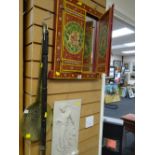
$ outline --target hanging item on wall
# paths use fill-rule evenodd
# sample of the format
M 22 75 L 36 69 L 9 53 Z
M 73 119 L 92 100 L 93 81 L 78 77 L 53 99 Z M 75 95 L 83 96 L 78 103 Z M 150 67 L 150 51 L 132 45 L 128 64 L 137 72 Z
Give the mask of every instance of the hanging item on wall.
M 66 1 L 62 0 L 58 0 L 57 3 L 58 8 L 55 26 L 56 30 L 55 37 L 55 51 L 53 57 L 52 71 L 50 72 L 49 76 L 51 76 L 54 78 L 76 78 L 78 73 L 81 73 L 82 69 L 83 61 L 84 43 L 85 29 L 85 20 L 86 12 L 85 10 L 81 8 L 77 8 L 73 3 L 69 3 Z
M 83 14 L 79 13 L 74 10 L 75 11 L 71 10 L 68 11 L 67 9 L 71 9 L 70 5 L 66 5 L 69 7 L 64 11 L 63 12 L 63 42 L 61 59 L 60 66 L 61 64 L 61 69 L 62 73 L 64 71 L 81 72 L 82 70 L 82 65 L 84 48 L 84 44 L 85 28 L 85 11 L 83 11 Z
M 97 50 L 97 54 L 96 71 L 101 73 L 105 72 L 108 76 L 109 74 L 110 64 L 111 48 L 111 36 L 112 30 L 113 16 L 113 12 L 114 6 L 112 6 L 112 8 L 107 11 L 101 18 L 99 22 L 98 40 L 97 44 L 98 46 Z
M 76 0 L 57 0 L 56 3 L 55 31 L 54 52 L 52 56 L 52 65 L 51 70 L 49 73 L 49 78 L 60 79 L 97 79 L 101 77 L 101 73 L 109 73 L 111 42 L 112 23 L 113 17 L 113 6 L 104 14 L 103 14 L 83 3 Z
M 46 136 L 46 132 L 48 132 L 51 127 L 52 121 L 52 113 L 51 108 L 47 103 L 47 70 L 48 50 L 48 33 L 47 26 L 45 25 L 43 25 L 43 30 L 42 49 L 42 59 L 40 65 L 40 70 L 38 83 L 38 87 L 36 101 L 29 106 L 24 110 L 24 112 L 22 120 L 22 125 L 21 125 L 23 133 L 24 138 L 33 142 L 41 140 L 41 151 L 42 149 L 45 153 Z
M 54 117 L 52 140 L 52 150 L 51 154 L 54 155 L 77 155 L 79 154 L 78 147 L 79 128 L 80 117 L 81 103 L 81 99 L 73 99 L 75 100 L 56 101 L 54 105 Z

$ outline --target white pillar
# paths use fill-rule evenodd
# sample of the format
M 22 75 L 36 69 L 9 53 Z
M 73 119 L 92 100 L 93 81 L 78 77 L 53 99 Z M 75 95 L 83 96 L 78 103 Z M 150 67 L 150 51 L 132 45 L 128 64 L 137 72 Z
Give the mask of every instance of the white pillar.
M 100 109 L 100 123 L 99 138 L 99 150 L 98 155 L 102 155 L 102 144 L 103 130 L 103 123 L 104 109 L 104 102 L 105 88 L 105 74 L 102 74 L 101 90 L 101 94 Z

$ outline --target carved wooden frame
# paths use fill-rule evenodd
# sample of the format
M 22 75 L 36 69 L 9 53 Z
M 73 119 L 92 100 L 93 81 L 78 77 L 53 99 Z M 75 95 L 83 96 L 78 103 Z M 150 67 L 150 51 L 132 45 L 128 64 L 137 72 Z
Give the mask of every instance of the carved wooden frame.
M 57 0 L 55 5 L 56 10 L 55 21 L 55 26 L 54 45 L 54 51 L 52 57 L 52 64 L 51 69 L 48 75 L 49 78 L 56 79 L 97 79 L 101 77 L 101 72 L 97 70 L 98 63 L 100 63 L 97 60 L 99 56 L 98 51 L 98 45 L 96 46 L 95 44 L 95 52 L 94 57 L 93 72 L 85 72 L 82 70 L 83 64 L 80 64 L 79 66 L 81 65 L 81 71 L 80 68 L 74 69 L 77 68 L 73 66 L 73 70 L 72 71 L 69 66 L 69 69 L 70 70 L 66 70 L 62 69 L 62 65 L 63 61 L 62 57 L 63 37 L 63 25 L 64 27 L 63 14 L 64 10 L 68 9 L 68 8 L 72 9 L 70 11 L 74 10 L 75 12 L 86 16 L 86 13 L 90 15 L 99 21 L 102 17 L 106 16 L 110 20 L 107 22 L 111 23 L 109 25 L 108 39 L 108 43 L 106 53 L 106 60 L 105 60 L 108 65 L 104 66 L 107 68 L 105 70 L 108 75 L 108 70 L 110 63 L 111 40 L 112 23 L 113 13 L 113 7 L 112 5 L 112 9 L 108 10 L 105 14 L 103 14 L 94 9 L 90 7 L 78 0 Z M 96 43 L 97 44 L 99 40 L 98 35 L 100 34 L 97 34 Z M 97 28 L 98 29 L 99 27 L 99 23 Z M 67 6 L 68 4 L 69 6 L 69 7 Z M 82 60 L 83 62 L 83 57 Z

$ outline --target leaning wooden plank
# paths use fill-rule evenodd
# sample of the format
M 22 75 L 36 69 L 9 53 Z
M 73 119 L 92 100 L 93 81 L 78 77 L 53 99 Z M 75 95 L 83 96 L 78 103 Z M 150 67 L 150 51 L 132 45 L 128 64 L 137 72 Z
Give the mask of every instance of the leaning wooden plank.
M 79 142 L 85 141 L 86 140 L 90 138 L 91 137 L 93 137 L 99 133 L 99 124 L 96 125 L 87 129 L 80 130 L 79 137 Z
M 35 7 L 33 7 L 30 12 L 26 14 L 25 21 L 25 28 L 27 28 L 34 24 L 40 25 L 41 26 L 43 22 L 47 24 L 49 26 L 47 27 L 53 29 L 54 27 L 54 15 L 53 13 L 49 13 L 49 11 L 43 10 L 39 8 Z M 44 20 L 45 18 L 49 18 L 48 20 Z
M 90 0 L 97 3 L 105 8 L 106 6 L 106 0 Z
M 51 151 L 52 151 L 51 145 L 52 141 L 48 141 L 46 144 L 46 155 L 51 155 Z M 35 155 L 35 154 L 34 153 L 34 155 Z
M 64 94 L 58 94 L 48 95 L 47 101 L 49 105 L 50 104 L 52 108 L 55 101 L 64 100 L 74 99 L 77 98 L 75 99 L 81 98 L 82 100 L 82 104 L 87 104 L 89 103 L 98 102 L 99 104 L 100 100 L 100 90 L 97 90 L 93 91 L 85 91 L 73 93 L 72 92 Z M 30 101 L 35 101 L 36 97 L 36 95 L 34 96 L 28 95 L 30 94 L 25 94 L 25 104 L 28 105 L 30 104 Z
M 37 43 L 41 44 L 42 42 L 42 27 L 34 25 L 32 26 L 26 30 L 25 35 L 25 45 L 27 45 L 31 43 Z M 49 30 L 49 45 L 53 45 L 53 32 L 54 34 L 53 30 Z
M 101 88 L 101 84 L 100 80 L 93 80 L 95 81 L 89 80 L 67 80 L 69 81 L 63 80 L 48 80 L 48 94 L 56 94 L 67 93 L 76 92 L 87 91 L 100 90 Z M 26 82 L 25 89 L 26 92 L 32 95 L 36 95 L 37 93 L 37 89 L 38 81 L 39 80 L 35 79 L 26 78 L 25 81 Z
M 36 61 L 40 61 L 41 59 L 42 46 L 39 44 L 38 44 L 33 43 L 25 47 L 25 61 L 31 61 L 29 60 Z M 49 46 L 48 49 L 48 56 L 49 54 L 48 58 L 48 62 L 50 62 L 51 64 L 52 58 L 53 47 Z
M 39 78 L 40 66 L 40 62 L 39 61 L 35 62 L 37 61 L 27 61 L 29 62 L 25 62 L 26 69 L 25 70 L 25 76 L 31 78 Z M 50 71 L 51 67 L 51 63 L 48 63 L 48 71 Z
M 78 154 L 81 155 L 98 155 L 98 146 L 91 148 L 85 152 Z
M 55 5 L 54 7 L 55 3 L 55 0 L 27 0 L 27 4 L 26 2 L 27 7 L 27 11 L 30 10 L 33 6 L 37 6 L 43 9 L 48 10 L 52 12 L 54 12 Z
M 92 148 L 98 147 L 98 141 L 99 135 L 95 135 L 95 136 L 90 138 L 85 141 L 81 142 L 79 145 L 79 150 L 80 154 L 86 152 Z
M 25 154 L 23 155 L 31 155 L 29 154 L 34 155 L 40 155 L 40 142 L 38 142 L 30 143 L 30 142 L 26 140 L 25 143 Z M 51 147 L 51 141 L 48 141 L 46 144 L 46 155 L 50 155 Z
M 100 112 L 100 102 L 96 102 L 98 103 L 94 103 L 83 105 L 82 104 L 81 115 L 82 116 L 86 116 Z
M 105 8 L 104 8 L 97 4 L 92 1 L 89 0 L 85 1 L 87 0 L 82 0 L 83 3 L 96 10 L 103 14 L 105 13 Z
M 55 81 L 53 80 L 49 80 L 48 83 L 48 93 L 50 94 L 65 93 L 75 92 L 88 91 L 99 90 L 101 88 L 100 81 L 101 80 L 93 80 L 95 81 L 89 80 L 67 80 L 69 81 L 64 80 L 58 81 L 60 80 Z

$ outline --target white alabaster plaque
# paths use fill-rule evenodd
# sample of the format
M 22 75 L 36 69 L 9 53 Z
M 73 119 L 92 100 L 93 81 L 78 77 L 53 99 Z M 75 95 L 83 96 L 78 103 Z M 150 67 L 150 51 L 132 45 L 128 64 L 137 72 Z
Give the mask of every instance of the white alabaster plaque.
M 78 155 L 78 144 L 79 128 L 80 117 L 81 103 L 81 99 L 74 99 L 76 100 L 72 100 L 56 101 L 54 104 L 54 115 L 53 119 L 54 119 L 53 123 L 53 127 L 52 146 L 52 155 L 72 155 L 76 154 Z M 75 153 L 76 151 L 77 153 Z

